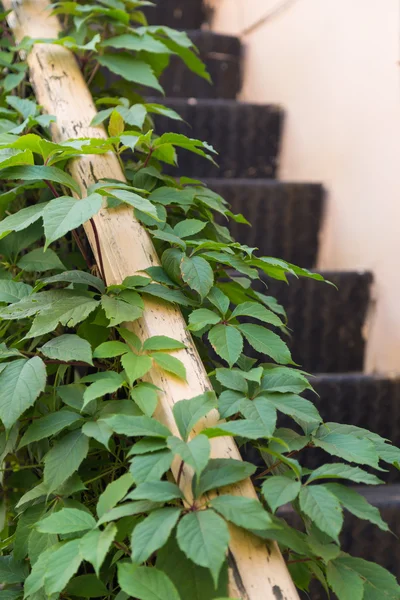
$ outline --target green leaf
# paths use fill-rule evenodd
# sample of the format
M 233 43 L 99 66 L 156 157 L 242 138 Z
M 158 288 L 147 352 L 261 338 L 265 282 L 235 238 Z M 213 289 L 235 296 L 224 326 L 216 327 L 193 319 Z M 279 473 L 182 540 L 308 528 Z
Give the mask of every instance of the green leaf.
M 135 500 L 150 500 L 154 502 L 166 502 L 183 497 L 179 488 L 176 484 L 166 481 L 153 481 L 151 482 L 143 483 L 137 486 L 133 491 L 128 494 L 127 498 Z
M 131 33 L 127 34 L 124 34 L 107 39 L 101 44 L 104 46 L 110 46 L 116 48 L 138 52 L 143 51 L 152 53 L 169 54 L 171 53 L 167 47 L 162 42 L 148 34 L 138 35 Z
M 133 483 L 133 479 L 130 473 L 127 473 L 109 484 L 99 498 L 96 509 L 97 514 L 100 519 L 107 511 L 112 509 L 118 502 L 124 498 Z
M 287 346 L 278 335 L 261 326 L 252 324 L 243 324 L 238 326 L 238 328 L 243 334 L 251 346 L 258 352 L 268 355 L 276 362 L 282 364 L 292 364 L 292 359 L 289 350 Z
M 357 437 L 352 435 L 332 432 L 324 435 L 322 439 L 318 437 L 313 438 L 314 445 L 321 448 L 328 453 L 339 457 L 350 462 L 355 462 L 361 464 L 365 464 L 377 468 L 379 464 L 379 456 L 375 449 L 373 442 L 366 438 Z
M 162 450 L 166 448 L 166 441 L 161 438 L 152 438 L 144 438 L 137 442 L 131 447 L 129 451 L 128 456 L 133 456 L 139 454 L 145 454 L 158 451 L 158 450 Z
M 359 518 L 367 520 L 376 525 L 383 531 L 388 531 L 389 529 L 388 525 L 382 520 L 379 510 L 368 502 L 366 498 L 353 489 L 336 483 L 325 484 L 325 487 L 336 496 L 344 508 Z
M 96 439 L 99 443 L 103 445 L 109 450 L 109 441 L 113 433 L 112 429 L 108 426 L 106 422 L 100 419 L 96 421 L 90 421 L 85 423 L 82 428 L 82 433 L 91 438 Z
M 256 440 L 264 436 L 264 428 L 262 424 L 254 420 L 238 420 L 234 421 L 230 421 L 227 423 L 221 423 L 211 427 L 202 430 L 202 434 L 206 435 L 210 439 L 215 437 L 228 436 L 238 436 L 252 440 Z
M 66 410 L 62 410 L 49 414 L 32 422 L 32 423 L 28 428 L 22 438 L 19 445 L 19 449 L 33 442 L 50 437 L 57 434 L 65 428 L 81 420 L 81 416 L 77 413 Z
M 134 401 L 140 409 L 145 415 L 149 417 L 153 416 L 158 404 L 158 396 L 157 392 L 158 388 L 152 384 L 148 383 L 140 383 L 132 389 L 131 396 Z
M 251 402 L 243 403 L 240 409 L 243 415 L 249 420 L 257 421 L 263 427 L 263 434 L 259 437 L 271 437 L 275 432 L 277 418 L 276 409 L 262 398 L 257 398 Z
M 49 493 L 55 490 L 71 476 L 78 468 L 87 455 L 89 448 L 88 438 L 79 430 L 69 433 L 60 440 L 58 440 L 51 450 L 46 455 L 44 461 L 45 465 L 44 470 L 44 482 L 47 486 Z
M 215 498 L 211 501 L 210 506 L 229 521 L 240 527 L 251 530 L 257 529 L 261 530 L 266 528 L 273 527 L 271 518 L 268 513 L 264 510 L 262 506 L 258 500 L 244 497 L 228 495 L 222 495 Z
M 44 251 L 42 248 L 37 248 L 26 254 L 18 261 L 17 266 L 21 269 L 28 272 L 42 272 L 50 270 L 64 270 L 65 268 L 55 252 L 49 248 Z
M 72 578 L 66 588 L 65 593 L 67 596 L 71 595 L 77 597 L 91 598 L 106 597 L 108 596 L 108 590 L 102 581 L 92 574 L 82 575 Z
M 138 567 L 130 563 L 120 561 L 118 564 L 118 581 L 121 588 L 126 594 L 139 600 L 181 600 L 175 587 L 166 574 L 152 567 Z
M 244 393 L 238 392 L 231 390 L 226 390 L 219 396 L 218 403 L 218 410 L 220 414 L 221 418 L 226 418 L 234 415 L 243 411 L 243 405 L 248 403 L 250 401 L 245 397 Z
M 343 554 L 332 562 L 335 566 L 345 568 L 358 574 L 364 579 L 364 593 L 363 600 L 380 600 L 387 599 L 394 600 L 399 597 L 400 589 L 395 577 L 388 571 L 379 565 L 360 558 L 356 558 Z
M 264 391 L 282 393 L 289 393 L 300 394 L 306 389 L 313 389 L 306 376 L 300 371 L 298 371 L 292 368 L 269 364 L 271 365 L 264 365 L 264 373 L 261 382 L 261 386 Z
M 39 347 L 40 352 L 49 358 L 67 362 L 72 361 L 82 361 L 92 365 L 92 352 L 90 343 L 76 335 L 70 334 L 63 334 L 49 341 L 40 348 Z
M 120 323 L 134 321 L 141 317 L 143 312 L 142 307 L 134 305 L 121 299 L 104 295 L 102 298 L 101 302 L 107 318 L 110 322 L 110 327 L 114 327 Z
M 32 533 L 32 528 L 43 515 L 45 508 L 45 504 L 38 504 L 31 507 L 26 510 L 20 515 L 15 532 L 13 547 L 13 556 L 17 561 L 22 560 L 28 555 L 28 544 L 30 536 Z M 1 570 L 1 559 L 0 561 L 0 572 Z
M 202 495 L 206 492 L 215 489 L 241 481 L 252 475 L 256 470 L 256 466 L 243 461 L 232 459 L 210 459 L 206 467 L 200 477 L 196 489 L 196 494 L 198 497 Z
M 200 297 L 202 300 L 206 297 L 213 285 L 214 281 L 214 274 L 212 269 L 207 261 L 201 257 L 195 256 L 191 258 L 185 256 L 181 262 L 180 267 L 182 277 L 185 283 L 187 283 L 189 287 L 199 293 Z
M 189 442 L 185 442 L 179 438 L 171 436 L 167 439 L 168 446 L 173 453 L 179 455 L 184 462 L 191 466 L 199 477 L 206 466 L 210 457 L 211 447 L 208 439 L 205 435 L 199 434 L 194 439 Z
M 132 562 L 139 564 L 145 562 L 152 554 L 166 543 L 179 518 L 181 511 L 179 508 L 164 508 L 153 512 L 134 528 L 131 541 L 132 551 Z
M 221 317 L 214 312 L 208 309 L 199 309 L 192 311 L 189 317 L 189 325 L 188 329 L 192 331 L 198 331 L 202 329 L 208 325 L 215 325 L 221 321 Z
M 213 327 L 208 334 L 208 338 L 215 352 L 228 363 L 231 368 L 237 361 L 243 350 L 243 339 L 241 334 L 235 327 L 227 325 L 220 324 Z
M 320 530 L 328 535 L 337 542 L 338 536 L 342 527 L 343 521 L 343 516 L 340 504 L 336 497 L 326 488 L 322 485 L 312 486 L 303 487 L 299 495 L 300 508 L 313 522 Z
M 57 167 L 41 166 L 32 165 L 34 166 L 18 166 L 6 168 L 0 170 L 0 179 L 7 180 L 40 181 L 48 181 L 61 184 L 68 187 L 79 195 L 80 191 L 79 185 L 74 180 L 72 177 Z
M 62 510 L 55 512 L 41 520 L 36 525 L 36 529 L 40 532 L 44 533 L 65 534 L 79 532 L 94 528 L 96 525 L 96 521 L 89 512 L 73 508 L 63 508 Z
M 36 337 L 54 331 L 60 322 L 63 326 L 73 327 L 88 317 L 98 306 L 98 301 L 94 300 L 90 297 L 83 295 L 71 294 L 73 295 L 66 294 L 66 296 L 61 297 L 54 302 L 50 304 L 36 316 L 27 337 Z
M 166 336 L 153 336 L 145 341 L 143 345 L 143 351 L 158 351 L 177 350 L 186 348 L 185 344 L 178 340 L 176 340 Z
M 294 418 L 312 424 L 316 425 L 322 421 L 322 419 L 314 405 L 309 401 L 299 396 L 292 394 L 269 394 L 263 393 L 260 397 L 272 404 L 277 410 Z
M 41 392 L 43 392 L 46 384 L 46 368 L 42 360 L 38 357 L 34 357 L 29 360 L 23 359 L 14 361 L 6 365 L 4 369 L 0 374 L 0 419 L 7 430 L 10 430 L 12 426 L 25 411 L 34 404 Z
M 231 390 L 242 392 L 243 394 L 247 394 L 248 389 L 248 385 L 245 378 L 245 372 L 241 371 L 238 369 L 232 369 L 220 368 L 216 370 L 216 378 L 218 382 L 225 387 Z
M 93 357 L 102 359 L 105 358 L 112 358 L 120 356 L 130 351 L 129 346 L 123 342 L 117 341 L 109 341 L 101 344 L 97 347 L 93 353 Z
M 101 525 L 105 523 L 121 519 L 128 516 L 130 517 L 150 512 L 155 509 L 159 508 L 161 504 L 157 503 L 143 500 L 144 501 L 127 502 L 116 507 L 106 512 L 98 521 L 97 526 Z M 129 498 L 129 493 L 128 495 L 125 499 Z
M 79 227 L 89 220 L 98 213 L 102 205 L 102 195 L 94 193 L 81 200 L 77 200 L 68 196 L 61 196 L 49 202 L 44 209 L 43 214 L 44 229 L 46 240 L 46 247 L 53 242 L 62 237 L 67 233 Z
M 28 571 L 27 566 L 24 562 L 15 560 L 11 555 L 7 556 L 0 556 L 0 581 L 4 584 L 13 584 L 22 583 L 26 579 Z
M 64 282 L 76 284 L 81 284 L 93 287 L 101 293 L 105 293 L 105 286 L 103 281 L 99 278 L 91 274 L 84 271 L 73 270 L 71 271 L 66 271 L 62 273 L 49 277 L 42 279 L 42 282 L 48 284 L 53 283 Z
M 107 68 L 114 73 L 129 81 L 155 89 L 161 92 L 164 92 L 150 66 L 145 62 L 136 59 L 127 53 L 119 53 L 117 54 L 105 54 L 97 58 L 98 62 L 103 66 Z
M 27 296 L 29 296 L 32 291 L 32 287 L 29 285 L 24 283 L 11 280 L 0 280 L 0 302 L 15 303 Z
M 330 463 L 322 466 L 313 471 L 309 477 L 308 483 L 320 479 L 347 479 L 354 482 L 372 485 L 376 485 L 384 483 L 379 478 L 365 471 L 358 467 L 355 467 L 341 463 Z
M 165 472 L 169 470 L 173 459 L 173 454 L 167 449 L 147 455 L 139 456 L 135 456 L 131 464 L 131 472 L 136 483 L 138 484 L 151 481 L 158 481 L 163 476 Z
M 10 358 L 15 357 L 23 357 L 23 355 L 15 348 L 7 348 L 7 347 L 4 343 L 0 343 L 0 359 Z
M 186 297 L 180 290 L 176 290 L 170 289 L 163 285 L 155 284 L 149 284 L 143 291 L 143 293 L 148 294 L 155 297 L 160 298 L 168 302 L 179 304 L 183 306 L 190 306 L 193 304 L 191 300 Z
M 22 231 L 37 221 L 42 217 L 43 211 L 46 205 L 46 201 L 39 204 L 34 204 L 25 208 L 24 208 L 0 221 L 0 239 L 1 239 L 13 231 Z
M 173 407 L 173 414 L 180 434 L 184 440 L 188 439 L 190 433 L 200 419 L 204 417 L 217 406 L 216 398 L 214 392 L 205 392 L 205 393 L 188 400 L 182 400 L 175 403 Z
M 46 594 L 49 596 L 60 592 L 64 589 L 68 582 L 78 570 L 82 560 L 79 550 L 80 539 L 75 539 L 67 542 L 53 552 L 45 573 L 44 583 Z
M 150 357 L 142 355 L 137 355 L 130 351 L 123 355 L 121 359 L 121 363 L 127 375 L 130 385 L 134 385 L 137 380 L 141 378 L 151 369 L 152 365 L 152 361 Z
M 217 586 L 220 571 L 225 559 L 230 537 L 228 527 L 224 520 L 212 511 L 207 510 L 189 513 L 183 517 L 179 523 L 177 530 L 177 540 L 180 548 L 190 560 L 197 564 L 210 570 L 213 577 L 215 586 Z
M 265 480 L 262 486 L 262 492 L 273 513 L 281 506 L 286 503 L 291 502 L 297 498 L 301 488 L 301 483 L 299 482 L 284 476 L 271 476 Z
M 130 437 L 147 436 L 158 438 L 168 438 L 171 434 L 169 429 L 155 419 L 145 416 L 135 416 L 116 414 L 104 419 L 108 425 L 112 428 L 114 432 L 121 435 L 125 435 Z
M 214 286 L 210 291 L 207 298 L 218 310 L 222 316 L 225 316 L 229 308 L 230 302 L 229 298 L 217 287 Z
M 45 574 L 55 550 L 59 548 L 59 544 L 57 544 L 42 553 L 34 565 L 29 575 L 24 582 L 24 593 L 25 597 L 33 596 L 40 591 L 43 597 L 43 590 Z
M 190 237 L 200 232 L 206 227 L 207 223 L 196 219 L 187 219 L 177 223 L 174 228 L 174 232 L 179 238 L 183 238 Z
M 347 567 L 339 561 L 332 560 L 328 563 L 326 571 L 327 580 L 330 587 L 339 599 L 337 600 L 362 600 L 364 596 L 364 580 L 361 575 Z
M 100 398 L 108 394 L 112 394 L 116 392 L 120 388 L 121 388 L 124 382 L 122 377 L 118 378 L 106 378 L 106 377 L 94 382 L 94 383 L 87 387 L 83 395 L 84 404 L 82 408 L 86 407 L 91 401 L 95 399 Z M 105 375 L 109 374 L 106 371 Z
M 280 318 L 271 311 L 266 308 L 261 304 L 257 302 L 246 302 L 237 306 L 233 312 L 232 311 L 231 319 L 236 318 L 242 316 L 247 316 L 278 327 L 281 327 L 283 324 Z
M 158 366 L 170 373 L 183 380 L 186 380 L 186 369 L 183 363 L 178 359 L 168 354 L 166 354 L 159 352 L 161 353 L 155 353 L 150 355 Z
M 156 207 L 148 199 L 141 196 L 131 191 L 119 189 L 113 189 L 109 192 L 112 196 L 151 217 L 157 221 L 160 221 L 157 211 Z

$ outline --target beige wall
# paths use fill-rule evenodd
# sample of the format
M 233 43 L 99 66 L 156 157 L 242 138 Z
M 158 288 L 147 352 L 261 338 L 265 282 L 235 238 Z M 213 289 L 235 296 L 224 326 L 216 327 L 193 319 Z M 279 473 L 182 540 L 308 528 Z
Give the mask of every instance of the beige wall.
M 399 64 L 400 24 L 400 0 L 221 0 L 213 0 L 216 9 L 213 28 L 221 32 L 240 34 L 264 15 L 270 15 L 264 24 L 243 36 L 246 50 L 245 78 L 242 99 L 252 101 L 280 103 L 287 112 L 280 168 L 280 178 L 302 181 L 322 181 L 328 191 L 326 218 L 321 243 L 319 267 L 330 269 L 369 269 L 374 270 L 376 306 L 372 312 L 368 332 L 367 371 L 400 372 L 400 68 Z

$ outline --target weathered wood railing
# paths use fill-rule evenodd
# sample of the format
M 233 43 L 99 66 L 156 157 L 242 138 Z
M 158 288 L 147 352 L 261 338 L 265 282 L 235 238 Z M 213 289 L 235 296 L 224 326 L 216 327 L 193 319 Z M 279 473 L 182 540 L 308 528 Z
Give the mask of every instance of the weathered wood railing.
M 42 105 L 45 111 L 56 116 L 56 123 L 51 127 L 54 141 L 83 137 L 107 137 L 104 128 L 89 126 L 96 112 L 92 98 L 73 54 L 62 46 L 36 43 L 28 58 L 30 77 L 38 103 Z M 144 315 L 141 320 L 128 325 L 142 340 L 154 335 L 167 335 L 183 341 L 187 347 L 175 354 L 186 366 L 187 382 L 183 382 L 156 367 L 151 370 L 149 380 L 162 390 L 156 417 L 170 428 L 175 435 L 179 435 L 173 416 L 172 407 L 177 401 L 196 396 L 211 388 L 206 372 L 179 309 L 146 299 Z M 271 541 L 267 543 L 247 532 L 232 525 L 229 558 L 229 596 L 246 600 L 298 600 L 298 595 L 277 545 Z M 131 207 L 121 207 L 113 210 L 103 209 L 94 219 L 97 228 L 107 284 L 117 284 L 138 271 L 160 263 L 148 233 L 133 217 Z M 8 18 L 16 39 L 20 40 L 26 36 L 33 38 L 57 38 L 60 31 L 59 21 L 50 15 L 47 0 L 3 0 L 4 9 L 14 9 Z M 84 156 L 71 162 L 69 170 L 84 192 L 91 183 L 103 178 L 126 181 L 116 156 L 111 154 Z M 212 439 L 212 457 L 241 459 L 233 438 L 224 437 Z M 255 498 L 256 494 L 250 479 L 225 489 L 230 493 Z M 190 497 L 191 471 L 185 467 L 179 483 Z M 94 254 L 98 258 L 92 226 L 87 222 L 85 230 Z M 204 419 L 208 427 L 215 424 L 218 414 L 214 411 Z M 179 466 L 177 461 L 172 471 L 177 478 Z

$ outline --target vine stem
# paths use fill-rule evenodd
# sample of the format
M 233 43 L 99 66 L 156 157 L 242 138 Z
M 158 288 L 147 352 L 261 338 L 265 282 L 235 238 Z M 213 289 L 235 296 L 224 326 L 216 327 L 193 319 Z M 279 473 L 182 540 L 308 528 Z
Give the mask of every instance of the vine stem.
M 101 250 L 100 241 L 98 232 L 97 227 L 93 218 L 91 218 L 90 221 L 93 231 L 95 239 L 96 246 L 99 264 L 99 268 L 101 276 L 104 282 L 106 282 L 106 281 L 103 258 Z
M 87 85 L 90 86 L 99 68 L 100 64 L 97 62 L 90 75 L 87 81 Z
M 179 487 L 180 481 L 183 473 L 184 463 L 185 465 L 184 461 L 181 461 L 177 478 L 177 484 Z

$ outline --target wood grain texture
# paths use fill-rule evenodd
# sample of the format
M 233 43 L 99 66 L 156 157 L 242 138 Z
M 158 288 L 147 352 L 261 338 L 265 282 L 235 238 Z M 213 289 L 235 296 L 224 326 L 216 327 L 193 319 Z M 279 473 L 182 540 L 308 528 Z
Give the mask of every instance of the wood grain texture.
M 89 127 L 96 111 L 92 98 L 73 54 L 62 47 L 49 44 L 36 44 L 28 58 L 30 77 L 38 103 L 44 107 L 45 112 L 55 115 L 57 119 L 51 130 L 54 141 L 83 137 L 106 138 L 103 127 Z M 178 432 L 171 409 L 177 401 L 193 397 L 211 389 L 207 374 L 188 331 L 182 315 L 178 309 L 156 301 L 146 300 L 143 319 L 127 325 L 143 340 L 154 335 L 168 335 L 185 342 L 187 348 L 174 353 L 184 364 L 187 372 L 187 382 L 183 382 L 156 367 L 151 370 L 149 380 L 162 390 L 156 416 L 178 436 Z M 246 600 L 298 600 L 298 595 L 277 545 L 271 541 L 267 543 L 232 525 L 229 555 L 229 596 Z M 127 206 L 112 210 L 103 209 L 94 219 L 99 235 L 107 284 L 119 284 L 126 277 L 150 266 L 158 265 L 159 261 L 150 237 L 143 227 L 134 219 L 132 209 Z M 59 20 L 49 15 L 48 2 L 42 0 L 3 0 L 4 9 L 14 9 L 8 19 L 17 41 L 26 36 L 34 38 L 56 38 L 60 30 Z M 126 181 L 116 156 L 110 153 L 106 155 L 85 156 L 71 162 L 69 169 L 84 193 L 88 185 L 103 178 L 111 178 Z M 232 437 L 212 439 L 212 457 L 241 459 Z M 254 498 L 256 493 L 249 479 L 225 489 L 224 492 Z M 192 472 L 185 466 L 180 485 L 189 497 Z M 219 415 L 214 410 L 203 421 L 201 428 L 215 424 Z M 94 253 L 96 248 L 91 225 L 87 222 L 85 230 Z M 176 477 L 180 461 L 175 461 L 173 472 Z

